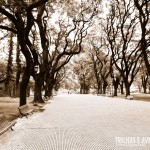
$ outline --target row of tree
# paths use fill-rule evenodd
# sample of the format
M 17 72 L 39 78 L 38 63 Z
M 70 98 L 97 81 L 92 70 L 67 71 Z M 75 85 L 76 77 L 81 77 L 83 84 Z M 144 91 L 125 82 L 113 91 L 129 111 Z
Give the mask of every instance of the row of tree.
M 91 59 L 90 63 L 93 63 L 92 69 L 95 75 L 95 80 L 97 84 L 98 94 L 102 93 L 105 94 L 108 87 L 112 84 L 114 89 L 113 94 L 117 96 L 117 89 L 120 84 L 121 93 L 123 93 L 123 86 L 125 86 L 125 91 L 126 95 L 130 95 L 130 90 L 131 86 L 136 79 L 139 74 L 142 81 L 142 84 L 145 94 L 148 83 L 148 81 L 150 74 L 150 67 L 149 69 L 150 63 L 149 57 L 150 47 L 150 21 L 149 17 L 150 11 L 150 1 L 148 0 L 144 1 L 140 0 L 132 0 L 128 1 L 124 0 L 112 0 L 107 4 L 108 12 L 105 18 L 101 16 L 96 19 L 95 27 L 92 32 L 88 35 L 86 48 L 88 52 Z
M 22 0 L 9 1 L 3 0 L 0 4 L 0 28 L 3 34 L 1 39 L 16 36 L 17 40 L 15 44 L 17 65 L 16 78 L 16 83 L 18 85 L 21 71 L 21 59 L 19 59 L 20 53 L 23 54 L 25 63 L 24 72 L 20 86 L 20 105 L 26 104 L 26 91 L 31 75 L 35 81 L 34 102 L 43 102 L 41 91 L 45 91 L 44 97 L 50 97 L 54 88 L 57 89 L 60 87 L 59 81 L 61 81 L 66 71 L 65 66 L 71 59 L 75 55 L 79 54 L 84 51 L 88 53 L 90 60 L 84 61 L 89 67 L 88 71 L 84 68 L 84 64 L 82 61 L 81 66 L 75 68 L 74 71 L 78 74 L 81 87 L 81 93 L 88 93 L 90 85 L 94 80 L 97 84 L 98 93 L 105 93 L 110 83 L 110 78 L 112 79 L 112 83 L 114 86 L 114 94 L 117 95 L 117 90 L 119 83 L 121 86 L 121 90 L 125 84 L 126 95 L 130 95 L 130 88 L 135 78 L 139 71 L 143 72 L 143 87 L 147 82 L 146 75 L 150 75 L 149 49 L 150 43 L 150 38 L 149 34 L 150 30 L 149 11 L 150 0 L 132 0 L 128 1 L 124 0 L 112 0 L 107 3 L 107 7 L 104 11 L 101 6 L 105 3 L 97 0 L 91 2 L 87 1 L 81 1 L 81 2 L 73 0 L 68 2 L 64 0 L 57 1 L 53 0 L 32 0 L 28 1 Z M 10 41 L 9 55 L 10 61 L 8 66 L 11 66 L 11 59 L 12 55 L 11 50 L 12 45 Z M 147 70 L 145 71 L 141 70 L 144 62 Z M 11 68 L 7 68 L 8 80 L 10 76 L 9 76 Z M 89 70 L 92 66 L 93 70 Z
M 27 1 L 23 0 L 7 1 L 5 0 L 0 2 L 0 28 L 3 32 L 5 38 L 8 32 L 14 34 L 17 38 L 17 42 L 19 49 L 23 55 L 25 60 L 25 65 L 24 72 L 20 86 L 20 105 L 26 104 L 26 91 L 31 75 L 35 80 L 34 102 L 43 102 L 41 91 L 44 89 L 45 91 L 45 97 L 49 97 L 52 95 L 52 91 L 55 86 L 59 84 L 57 82 L 60 78 L 63 67 L 69 62 L 73 55 L 79 54 L 82 50 L 82 43 L 87 34 L 87 31 L 91 24 L 93 18 L 97 13 L 98 2 L 86 3 L 82 3 L 73 0 L 68 2 L 69 1 L 59 1 L 41 0 Z M 18 70 L 19 68 L 19 62 L 18 64 Z M 17 57 L 19 55 L 16 53 Z
M 107 71 L 103 71 L 105 76 L 104 77 L 105 81 L 107 79 L 109 74 L 113 80 L 114 89 L 114 95 L 117 95 L 117 90 L 119 83 L 122 85 L 119 80 L 123 81 L 126 91 L 126 95 L 130 95 L 130 88 L 138 72 L 141 71 L 146 75 L 146 73 L 150 75 L 150 71 L 149 64 L 150 66 L 149 55 L 150 37 L 149 33 L 150 29 L 150 22 L 149 18 L 150 10 L 149 11 L 150 5 L 150 0 L 143 1 L 139 0 L 128 1 L 124 0 L 121 1 L 117 0 L 112 0 L 109 5 L 109 12 L 105 20 L 100 24 L 103 33 L 100 37 L 100 43 L 98 47 L 95 43 L 91 45 L 95 49 L 96 46 L 96 53 L 99 53 L 100 48 L 105 54 L 104 56 L 101 54 L 101 60 L 98 55 L 96 55 L 98 60 L 96 63 L 100 63 L 98 68 L 102 67 L 106 67 L 107 64 L 111 68 Z M 143 66 L 144 61 L 147 70 L 145 73 Z M 108 84 L 103 81 L 104 87 Z M 114 70 L 118 70 L 116 74 Z M 98 72 L 96 69 L 95 71 L 97 74 Z M 110 63 L 107 63 L 109 59 Z M 102 74 L 101 76 L 102 80 L 103 78 Z M 102 69 L 100 72 L 102 73 Z

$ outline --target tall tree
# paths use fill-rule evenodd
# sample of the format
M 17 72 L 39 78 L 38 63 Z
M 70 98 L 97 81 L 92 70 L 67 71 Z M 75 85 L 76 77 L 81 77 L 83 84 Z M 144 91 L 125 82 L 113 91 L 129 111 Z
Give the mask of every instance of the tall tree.
M 35 85 L 36 85 L 35 92 L 34 102 L 43 102 L 41 95 L 41 87 L 45 80 L 46 84 L 46 95 L 50 95 L 54 84 L 54 79 L 56 74 L 71 58 L 75 54 L 81 53 L 82 45 L 82 41 L 84 37 L 85 37 L 87 33 L 87 29 L 90 25 L 92 17 L 96 15 L 97 11 L 96 9 L 98 4 L 96 1 L 91 3 L 82 3 L 79 10 L 76 6 L 76 11 L 73 10 L 74 13 L 70 13 L 71 11 L 64 12 L 69 16 L 65 16 L 69 22 L 72 20 L 73 26 L 71 26 L 66 22 L 63 23 L 59 22 L 60 31 L 56 32 L 55 36 L 49 36 L 51 28 L 47 27 L 51 26 L 49 20 L 54 10 L 54 5 L 55 1 L 42 0 L 34 1 L 29 1 L 32 3 L 27 3 L 24 1 L 17 0 L 15 1 L 11 1 L 11 3 L 7 4 L 5 2 L 0 4 L 0 13 L 2 17 L 7 19 L 4 21 L 13 23 L 13 29 L 7 24 L 3 21 L 0 27 L 3 31 L 4 30 L 10 31 L 17 35 L 17 36 L 21 51 L 25 57 L 26 61 L 26 65 L 24 73 L 20 87 L 20 105 L 26 104 L 26 91 L 29 80 L 31 75 L 35 78 L 37 78 Z M 40 71 L 38 75 L 35 75 L 34 66 L 37 66 L 38 64 L 40 68 Z M 40 40 L 38 41 L 33 39 L 35 38 L 33 30 L 37 32 Z M 68 8 L 66 7 L 69 11 L 70 6 L 74 6 L 74 1 L 72 0 Z M 50 49 L 54 44 L 54 52 L 49 53 Z M 73 34 L 75 38 L 71 40 L 71 44 L 69 39 Z M 60 4 L 61 6 L 64 2 L 66 5 L 68 1 L 64 1 Z M 37 49 L 37 46 L 40 42 L 40 49 Z M 97 4 L 93 7 L 88 7 L 94 4 L 95 3 Z M 54 42 L 52 44 L 51 40 Z
M 149 36 L 150 30 L 150 0 L 134 0 L 134 3 L 138 11 L 138 16 L 140 23 L 141 35 L 140 44 L 140 48 L 142 52 L 145 64 L 146 67 L 149 75 L 150 75 L 150 65 L 148 53 L 150 45 L 150 40 Z
M 44 79 L 46 83 L 45 90 L 45 96 L 51 96 L 53 87 L 55 83 L 55 77 L 57 72 L 69 62 L 72 57 L 73 56 L 79 54 L 82 50 L 82 43 L 87 34 L 88 29 L 91 25 L 92 19 L 96 14 L 96 10 L 94 9 L 95 7 L 91 9 L 89 6 L 85 8 L 85 7 L 79 5 L 79 9 L 78 13 L 76 8 L 76 16 L 72 11 L 71 15 L 67 16 L 65 14 L 60 17 L 62 18 L 57 20 L 57 23 L 53 28 L 51 25 L 51 29 L 47 28 L 47 32 L 49 33 L 50 37 L 51 38 L 46 37 L 48 40 L 47 44 L 48 43 L 50 47 L 51 51 L 47 51 L 48 53 L 47 60 L 48 64 L 46 62 L 48 69 L 46 69 L 45 77 Z M 57 25 L 57 29 L 55 26 Z
M 137 16 L 135 13 L 135 8 L 132 2 L 133 1 L 126 2 L 125 0 L 121 1 L 115 0 L 111 5 L 111 7 L 109 15 L 107 19 L 107 24 L 104 30 L 105 30 L 112 55 L 113 63 L 114 63 L 117 70 L 119 71 L 124 82 L 126 91 L 126 95 L 130 95 L 130 87 L 133 82 L 134 78 L 139 70 L 142 61 L 141 57 L 142 55 L 139 47 L 140 43 L 137 36 L 135 31 L 136 31 L 138 23 Z
M 10 3 L 5 3 L 5 0 L 0 6 L 0 13 L 5 19 L 2 23 L 5 21 L 7 22 L 11 22 L 13 24 L 13 28 L 11 27 L 6 23 L 0 25 L 0 28 L 4 30 L 6 30 L 12 32 L 17 35 L 18 40 L 21 50 L 21 51 L 25 57 L 26 61 L 26 66 L 24 72 L 24 76 L 23 74 L 22 81 L 20 87 L 20 105 L 22 105 L 26 104 L 26 91 L 29 81 L 30 76 L 33 72 L 33 68 L 36 64 L 37 60 L 37 55 L 35 49 L 33 49 L 32 45 L 29 38 L 30 31 L 34 24 L 34 14 L 33 9 L 37 8 L 42 5 L 46 3 L 49 0 L 40 0 L 34 3 L 32 3 L 29 5 L 28 5 L 23 1 L 15 0 L 17 1 L 13 1 Z M 33 60 L 34 58 L 34 62 Z

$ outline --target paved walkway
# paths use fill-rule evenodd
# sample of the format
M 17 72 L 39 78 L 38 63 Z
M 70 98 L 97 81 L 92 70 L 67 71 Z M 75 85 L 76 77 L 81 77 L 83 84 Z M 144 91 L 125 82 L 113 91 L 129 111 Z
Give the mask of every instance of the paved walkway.
M 14 131 L 9 131 L 0 137 L 0 150 L 150 150 L 150 103 L 141 101 L 134 101 L 112 98 L 90 95 L 58 95 L 51 102 L 46 104 L 45 107 L 46 108 L 44 112 L 37 112 L 32 115 L 27 119 L 22 117 L 22 119 L 18 118 L 16 126 L 14 127 Z

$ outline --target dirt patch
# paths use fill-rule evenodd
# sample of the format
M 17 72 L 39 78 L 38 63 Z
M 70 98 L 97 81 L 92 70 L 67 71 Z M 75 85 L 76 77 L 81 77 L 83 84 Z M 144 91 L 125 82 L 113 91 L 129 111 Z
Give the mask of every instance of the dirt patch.
M 19 98 L 2 97 L 0 97 L 0 98 L 0 113 L 4 113 L 8 120 L 11 121 L 19 117 L 20 117 L 19 110 L 18 112 L 19 102 Z M 36 111 L 40 108 L 39 107 L 35 106 L 33 106 L 33 103 L 30 103 L 33 101 L 33 97 L 29 97 L 28 99 L 27 97 L 27 103 L 28 107 L 34 109 L 36 113 Z
M 131 93 L 132 97 L 133 95 L 133 100 L 137 100 L 142 101 L 150 102 L 150 94 L 146 94 L 142 93 L 138 94 L 140 93 Z M 126 96 L 124 95 L 117 94 L 119 95 L 115 97 L 117 98 L 121 98 L 125 99 Z

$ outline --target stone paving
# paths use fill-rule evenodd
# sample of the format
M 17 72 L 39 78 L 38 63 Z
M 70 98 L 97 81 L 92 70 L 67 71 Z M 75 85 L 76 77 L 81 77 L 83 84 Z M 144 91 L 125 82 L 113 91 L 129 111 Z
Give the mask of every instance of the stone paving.
M 93 95 L 58 95 L 50 103 L 48 102 L 45 106 L 45 111 L 41 112 L 37 112 L 27 118 L 18 118 L 17 123 L 14 128 L 14 131 L 9 131 L 4 134 L 0 137 L 0 150 L 150 150 L 150 103 L 142 101 L 128 100 L 114 98 L 104 97 Z

